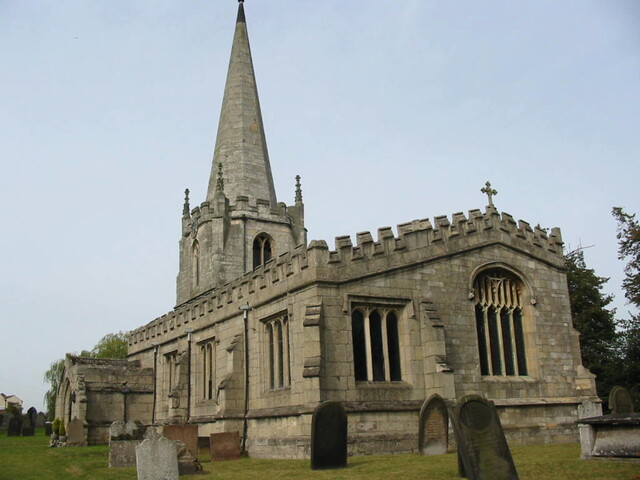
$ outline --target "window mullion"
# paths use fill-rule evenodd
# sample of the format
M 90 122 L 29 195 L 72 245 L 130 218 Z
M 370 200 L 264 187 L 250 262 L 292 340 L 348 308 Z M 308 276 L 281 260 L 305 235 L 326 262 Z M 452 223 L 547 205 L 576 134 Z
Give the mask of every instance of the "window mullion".
M 387 315 L 388 311 L 384 310 L 385 311 L 381 311 L 381 326 L 383 354 L 384 368 L 385 381 L 390 381 L 390 363 L 388 345 L 387 322 Z
M 486 347 L 486 356 L 488 371 L 493 375 L 493 365 L 491 351 L 490 333 L 489 318 L 488 319 L 489 306 L 484 304 L 483 309 L 484 335 L 484 339 Z
M 372 382 L 373 378 L 373 365 L 372 354 L 371 335 L 370 320 L 369 316 L 371 311 L 368 308 L 365 312 L 364 320 L 365 340 L 366 366 L 367 368 L 367 380 Z

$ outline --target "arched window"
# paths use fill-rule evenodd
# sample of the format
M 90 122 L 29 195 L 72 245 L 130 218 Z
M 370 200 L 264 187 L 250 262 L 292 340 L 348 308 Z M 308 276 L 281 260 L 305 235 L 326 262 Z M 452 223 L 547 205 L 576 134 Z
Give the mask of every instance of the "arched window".
M 396 311 L 391 309 L 356 307 L 352 312 L 352 333 L 355 380 L 360 381 L 401 381 L 400 353 L 398 329 L 398 316 Z
M 206 400 L 210 400 L 214 398 L 216 365 L 215 367 L 216 354 L 215 341 L 211 340 L 201 346 L 202 359 L 203 385 L 202 384 L 203 393 L 202 397 Z
M 265 233 L 261 233 L 254 239 L 253 246 L 253 268 L 256 268 L 264 264 L 272 258 L 274 249 L 273 241 L 271 237 Z
M 192 249 L 192 272 L 193 286 L 196 287 L 200 284 L 200 260 L 199 243 L 196 239 L 193 244 Z
M 481 375 L 504 375 L 511 376 L 518 375 L 523 376 L 527 375 L 527 367 L 523 323 L 523 309 L 522 300 L 523 284 L 516 276 L 505 270 L 497 268 L 481 272 L 474 281 L 475 311 Z
M 266 341 L 267 345 L 266 350 L 266 359 L 267 367 L 268 385 L 271 390 L 275 390 L 288 387 L 291 383 L 289 348 L 289 334 L 288 319 L 286 314 L 282 314 L 263 321 L 265 325 Z

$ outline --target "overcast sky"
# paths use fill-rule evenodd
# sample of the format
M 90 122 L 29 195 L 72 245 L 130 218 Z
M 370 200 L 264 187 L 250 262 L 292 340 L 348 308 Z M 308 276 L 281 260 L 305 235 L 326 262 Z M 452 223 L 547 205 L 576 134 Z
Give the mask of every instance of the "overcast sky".
M 498 191 L 496 207 L 534 225 L 561 227 L 567 247 L 585 246 L 588 265 L 610 280 L 606 291 L 615 294 L 619 317 L 628 312 L 620 288 L 624 264 L 617 259 L 616 225 L 609 212 L 614 205 L 640 214 L 640 2 L 635 0 L 587 1 L 430 1 L 246 0 L 245 9 L 278 201 L 293 203 L 295 175 L 301 174 L 309 239 L 325 239 L 333 247 L 335 237 L 413 220 L 484 207 L 487 199 L 479 191 L 488 179 Z M 188 186 L 194 207 L 205 198 L 237 7 L 234 0 L 66 0 L 58 1 L 0 0 L 0 209 L 3 228 L 0 237 L 0 299 L 3 308 L 0 355 L 0 392 L 21 396 L 27 407 L 42 408 L 43 374 L 51 362 L 69 353 L 89 349 L 106 333 L 131 330 L 169 311 L 174 305 L 183 192 Z

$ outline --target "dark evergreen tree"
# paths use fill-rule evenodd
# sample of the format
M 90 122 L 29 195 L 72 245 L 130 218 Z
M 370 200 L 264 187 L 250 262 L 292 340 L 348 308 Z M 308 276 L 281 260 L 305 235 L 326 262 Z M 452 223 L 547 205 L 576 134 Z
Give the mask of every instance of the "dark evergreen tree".
M 599 397 L 606 398 L 610 390 L 619 380 L 618 374 L 620 363 L 620 358 L 619 354 L 620 344 L 616 330 L 615 309 L 608 308 L 614 297 L 604 294 L 602 290 L 608 279 L 596 275 L 593 269 L 587 268 L 582 248 L 565 254 L 565 259 L 573 325 L 580 333 L 581 352 L 583 365 L 596 375 L 596 384 Z

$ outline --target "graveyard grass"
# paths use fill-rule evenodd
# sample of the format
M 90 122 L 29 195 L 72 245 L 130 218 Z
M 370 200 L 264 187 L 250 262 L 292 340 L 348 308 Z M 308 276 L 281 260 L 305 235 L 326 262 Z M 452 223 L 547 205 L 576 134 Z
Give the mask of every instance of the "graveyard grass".
M 413 454 L 399 455 L 349 457 L 347 468 L 339 470 L 311 471 L 308 460 L 263 460 L 244 458 L 240 460 L 213 463 L 203 461 L 204 475 L 181 476 L 181 478 L 199 480 L 223 480 L 306 479 L 338 480 L 343 479 L 373 480 L 393 478 L 431 480 L 458 480 L 456 454 L 425 457 Z M 48 440 L 42 429 L 37 429 L 35 437 L 6 437 L 6 430 L 0 430 L 0 480 L 121 480 L 136 480 L 135 468 L 119 469 L 108 469 L 108 446 L 85 447 L 48 448 Z M 557 445 L 513 446 L 511 451 L 521 480 L 640 480 L 640 463 L 596 460 L 586 461 L 578 459 L 580 448 L 578 444 Z

